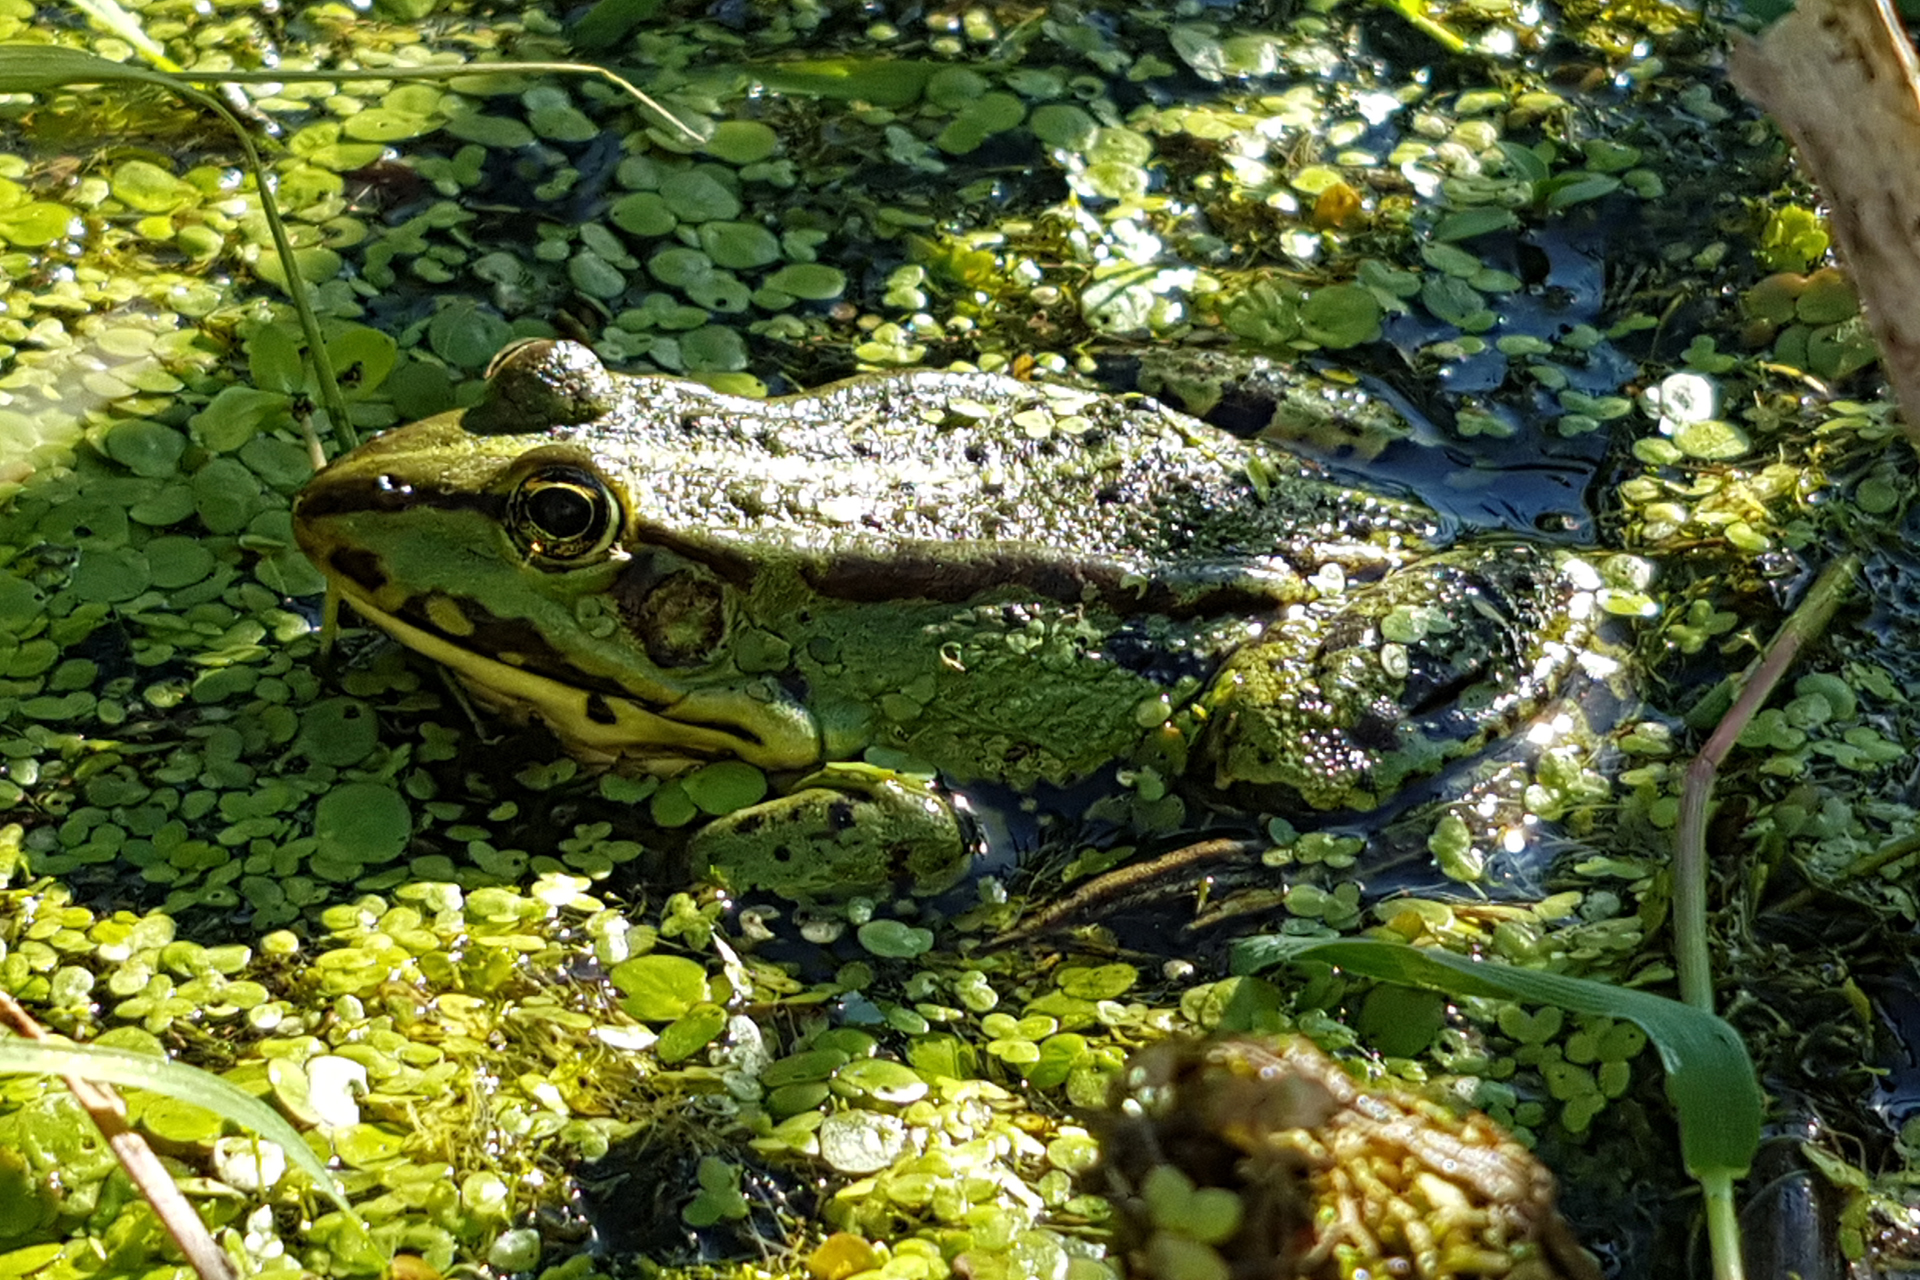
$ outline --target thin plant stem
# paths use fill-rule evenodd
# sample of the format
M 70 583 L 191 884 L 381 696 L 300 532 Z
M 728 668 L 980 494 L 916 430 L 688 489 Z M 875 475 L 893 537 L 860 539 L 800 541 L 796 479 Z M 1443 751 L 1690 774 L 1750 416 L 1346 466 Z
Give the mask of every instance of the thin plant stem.
M 1380 0 L 1384 6 L 1399 14 L 1403 19 L 1438 43 L 1451 54 L 1459 54 L 1468 51 L 1469 46 L 1467 41 L 1444 25 L 1426 14 L 1419 0 Z
M 1858 556 L 1847 555 L 1829 564 L 1750 670 L 1735 701 L 1686 771 L 1676 832 L 1673 926 L 1681 999 L 1710 1014 L 1715 1005 L 1708 940 L 1706 827 L 1718 768 L 1806 645 L 1823 633 L 1859 569 Z M 1744 1280 L 1744 1268 L 1732 1175 L 1722 1169 L 1700 1173 L 1715 1280 Z
M 1824 631 L 1859 568 L 1858 556 L 1848 555 L 1828 565 L 1748 673 L 1738 697 L 1687 769 L 1681 795 L 1674 866 L 1673 930 L 1681 999 L 1711 1013 L 1714 1005 L 1707 925 L 1707 865 L 1706 830 L 1712 794 L 1720 765 L 1806 645 Z
M 1705 1196 L 1706 1222 L 1714 1280 L 1744 1280 L 1743 1254 L 1732 1176 L 1723 1170 L 1701 1175 L 1700 1180 Z
M 547 74 L 580 75 L 600 79 L 625 93 L 661 122 L 697 145 L 707 139 L 666 109 L 661 103 L 610 69 L 589 63 L 534 61 L 501 61 L 418 67 L 364 68 L 341 68 L 330 70 L 297 70 L 196 72 L 191 70 L 180 73 L 184 79 L 233 84 L 330 83 L 358 80 L 417 80 L 442 81 L 478 75 L 503 74 Z
M 292 302 L 305 337 L 320 400 L 332 426 L 335 438 L 343 453 L 357 443 L 343 395 L 325 351 L 323 334 L 309 297 L 309 285 L 299 273 L 295 254 L 272 192 L 272 178 L 242 121 L 227 105 L 214 96 L 185 84 L 173 85 L 176 91 L 196 104 L 217 112 L 230 126 L 255 177 L 261 207 L 276 254 L 286 275 L 286 291 Z
M 1833 878 L 1838 883 L 1871 875 L 1892 864 L 1920 852 L 1920 833 L 1913 833 L 1892 840 L 1850 864 Z M 1767 914 L 1778 915 L 1789 914 L 1811 904 L 1818 890 L 1811 885 L 1800 889 L 1770 905 L 1766 910 Z

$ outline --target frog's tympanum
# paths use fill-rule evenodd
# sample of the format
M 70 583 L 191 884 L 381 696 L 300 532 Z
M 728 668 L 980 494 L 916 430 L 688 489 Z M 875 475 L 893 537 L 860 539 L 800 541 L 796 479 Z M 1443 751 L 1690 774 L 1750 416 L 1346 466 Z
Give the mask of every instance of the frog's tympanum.
M 1577 670 L 1596 617 L 1594 571 L 1577 554 L 1500 536 L 1449 542 L 1437 516 L 1419 505 L 1342 487 L 1279 448 L 1240 440 L 1155 404 L 974 373 L 903 371 L 764 402 L 720 393 L 688 380 L 612 375 L 584 345 L 538 340 L 503 352 L 478 405 L 389 432 L 329 466 L 300 497 L 295 522 L 301 546 L 360 614 L 456 671 L 487 703 L 543 721 L 583 760 L 664 772 L 736 757 L 792 782 L 778 797 L 715 822 L 697 844 L 736 884 L 814 896 L 896 883 L 936 892 L 964 870 L 964 846 L 950 805 L 922 784 L 860 762 L 874 748 L 905 753 L 955 782 L 1067 783 L 1119 761 L 1259 812 L 1305 816 L 1371 809 L 1513 732 Z

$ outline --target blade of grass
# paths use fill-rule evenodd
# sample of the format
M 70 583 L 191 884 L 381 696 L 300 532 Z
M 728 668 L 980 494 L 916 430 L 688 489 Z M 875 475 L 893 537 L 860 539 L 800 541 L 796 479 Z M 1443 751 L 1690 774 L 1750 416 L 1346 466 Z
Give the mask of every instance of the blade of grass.
M 1706 838 L 1712 795 L 1719 767 L 1801 651 L 1824 631 L 1860 569 L 1859 557 L 1848 554 L 1828 565 L 1747 675 L 1737 697 L 1688 768 L 1683 781 L 1675 839 L 1672 927 L 1681 998 L 1691 1007 L 1711 1015 L 1715 1007 L 1707 912 L 1708 862 Z M 1738 1248 L 1739 1231 L 1732 1184 L 1739 1172 L 1695 1173 L 1705 1190 L 1709 1238 L 1717 1276 L 1722 1280 L 1738 1280 L 1741 1270 Z
M 216 1075 L 167 1059 L 104 1046 L 0 1038 L 0 1075 L 62 1075 L 151 1091 L 196 1105 L 283 1147 L 289 1159 L 354 1223 L 361 1223 L 341 1189 L 319 1158 L 290 1124 L 268 1105 Z
M 219 1248 L 196 1211 L 148 1143 L 127 1124 L 124 1103 L 108 1085 L 69 1074 L 64 1078 L 69 1091 L 91 1118 L 126 1173 L 201 1280 L 239 1280 L 231 1259 Z M 46 1044 L 46 1031 L 10 996 L 0 991 L 0 1019 L 12 1025 L 28 1043 Z
M 1283 961 L 1313 960 L 1386 981 L 1429 987 L 1457 996 L 1480 996 L 1555 1005 L 1576 1012 L 1629 1020 L 1646 1032 L 1666 1067 L 1668 1093 L 1679 1117 L 1683 1158 L 1694 1177 L 1720 1169 L 1736 1177 L 1745 1172 L 1758 1145 L 1763 1098 L 1743 1042 L 1728 1023 L 1714 1015 L 1658 995 L 1565 975 L 1469 959 L 1439 950 L 1368 939 L 1316 940 L 1266 936 L 1244 940 L 1234 946 L 1234 970 L 1246 973 Z
M 135 17 L 113 0 L 68 0 L 69 4 L 105 29 L 128 43 L 154 67 L 164 72 L 178 72 L 182 69 L 166 53 L 164 49 L 148 35 Z
M 1482 996 L 1551 1004 L 1577 1012 L 1626 1019 L 1638 1025 L 1656 1047 L 1666 1071 L 1666 1088 L 1679 1120 L 1683 1161 L 1703 1188 L 1715 1280 L 1742 1280 L 1744 1272 L 1733 1192 L 1735 1181 L 1746 1173 L 1758 1145 L 1764 1099 L 1746 1048 L 1733 1028 L 1711 1012 L 1653 994 L 1563 975 L 1468 959 L 1439 950 L 1366 939 L 1314 940 L 1266 936 L 1241 940 L 1232 951 L 1235 972 L 1249 973 L 1276 963 L 1313 960 L 1386 981 L 1433 988 L 1454 996 Z

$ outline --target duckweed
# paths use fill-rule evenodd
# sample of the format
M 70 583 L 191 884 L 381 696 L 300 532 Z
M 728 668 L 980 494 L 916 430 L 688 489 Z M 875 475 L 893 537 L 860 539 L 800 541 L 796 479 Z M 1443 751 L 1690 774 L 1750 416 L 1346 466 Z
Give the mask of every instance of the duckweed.
M 672 830 L 760 797 L 760 772 L 720 763 L 681 779 L 590 778 L 538 741 L 484 750 L 437 674 L 350 641 L 334 680 L 314 675 L 313 572 L 289 545 L 285 504 L 308 474 L 306 357 L 278 328 L 283 300 L 228 285 L 265 242 L 255 197 L 218 159 L 168 159 L 167 123 L 145 108 L 60 93 L 18 125 L 37 149 L 125 131 L 129 146 L 70 186 L 16 156 L 0 186 L 0 237 L 16 250 L 0 343 L 7 569 L 0 579 L 0 793 L 29 826 L 1 844 L 0 980 L 65 1034 L 145 1037 L 220 1064 L 330 1139 L 385 1252 L 584 1280 L 591 1263 L 535 1212 L 561 1202 L 576 1164 L 639 1139 L 691 1151 L 668 1221 L 763 1230 L 754 1156 L 788 1189 L 826 1180 L 815 1232 L 768 1228 L 778 1265 L 818 1274 L 1101 1274 L 1102 1199 L 1077 1189 L 1097 1146 L 1059 1107 L 1101 1101 L 1128 1043 L 1241 1018 L 1299 1025 L 1391 1053 L 1424 1047 L 1498 1118 L 1549 1140 L 1600 1139 L 1647 1114 L 1632 1038 L 1613 1026 L 1470 1002 L 1435 1036 L 1430 1006 L 1330 975 L 1293 993 L 1156 978 L 1152 966 L 954 952 L 992 927 L 880 905 L 749 925 L 706 890 L 655 901 L 613 887 L 620 868 L 666 890 L 654 837 L 625 839 L 633 807 Z M 982 10 L 889 30 L 775 5 L 761 30 L 662 19 L 606 37 L 707 139 L 693 149 L 575 83 L 279 85 L 255 100 L 290 136 L 276 176 L 361 431 L 463 404 L 503 343 L 576 325 L 628 367 L 809 382 L 850 369 L 957 360 L 1060 377 L 1151 343 L 1338 358 L 1417 403 L 1397 437 L 1500 452 L 1643 432 L 1619 496 L 1621 537 L 1663 563 L 1659 582 L 1609 586 L 1608 608 L 1667 606 L 1645 643 L 1652 659 L 1739 666 L 1766 630 L 1772 593 L 1823 535 L 1813 494 L 1865 544 L 1897 548 L 1912 468 L 1884 455 L 1885 405 L 1809 399 L 1787 372 L 1858 381 L 1873 356 L 1807 195 L 1764 212 L 1772 177 L 1730 164 L 1756 146 L 1688 49 L 1621 9 L 1554 20 L 1623 73 L 1616 92 L 1550 93 L 1533 31 L 1482 17 L 1515 43 L 1496 86 L 1394 77 L 1308 13 L 1274 31 L 1140 14 L 1108 27 L 1050 13 L 1009 32 Z M 1603 814 L 1656 833 L 1671 821 L 1687 728 L 1657 703 L 1620 740 L 1635 764 L 1613 789 L 1584 746 L 1547 754 L 1525 802 L 1592 846 L 1548 905 L 1384 899 L 1361 887 L 1359 837 L 1275 825 L 1266 865 L 1291 878 L 1270 921 L 1290 933 L 1362 930 L 1652 984 L 1663 962 L 1644 937 L 1665 906 L 1652 860 L 1614 856 Z M 1898 923 L 1916 912 L 1901 876 L 1858 869 L 1912 815 L 1885 783 L 1905 752 L 1906 659 L 1851 636 L 1754 723 L 1730 766 L 1754 792 L 1752 881 L 1807 875 Z M 26 1161 L 0 1165 L 0 1271 L 49 1277 L 94 1257 L 82 1210 L 107 1186 L 105 1157 L 55 1090 L 21 1088 L 0 1117 Z M 224 1154 L 206 1119 L 144 1111 L 219 1187 L 218 1227 L 248 1256 L 343 1275 L 356 1265 L 337 1220 L 295 1233 L 294 1190 Z M 421 32 L 320 9 L 310 16 L 365 65 L 565 42 L 566 27 L 535 9 L 476 31 L 452 8 Z M 153 28 L 176 56 L 253 65 L 285 35 L 240 12 Z M 1450 876 L 1485 887 L 1489 853 L 1457 815 L 1420 834 Z M 1711 413 L 1625 399 L 1624 385 L 1668 386 L 1684 369 L 1719 387 Z M 1600 284 L 1608 225 L 1669 247 Z M 1156 1193 L 1207 1242 L 1225 1228 L 1178 1187 Z M 819 933 L 832 963 L 766 958 Z M 159 1256 L 144 1224 L 120 1241 L 126 1258 Z M 840 57 L 792 60 L 817 33 Z M 700 64 L 724 28 L 729 69 Z M 246 1031 L 216 1051 L 202 1029 Z M 0 33 L 33 19 L 0 6 Z

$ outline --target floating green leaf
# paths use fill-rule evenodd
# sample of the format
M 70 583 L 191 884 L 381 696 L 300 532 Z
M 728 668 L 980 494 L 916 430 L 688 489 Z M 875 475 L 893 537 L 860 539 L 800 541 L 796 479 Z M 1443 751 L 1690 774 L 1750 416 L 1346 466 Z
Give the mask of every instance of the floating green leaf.
M 577 48 L 589 50 L 609 49 L 616 45 L 634 30 L 657 16 L 662 8 L 662 0 L 600 0 L 573 26 L 572 39 Z
M 726 1011 L 716 1004 L 703 1002 L 696 1004 L 661 1031 L 655 1050 L 662 1064 L 671 1064 L 684 1060 L 705 1047 L 725 1028 L 727 1018 Z
M 627 290 L 627 279 L 621 272 L 598 255 L 590 251 L 583 251 L 574 255 L 568 264 L 568 277 L 574 287 L 587 296 L 604 299 L 617 298 Z
M 1742 456 L 1750 447 L 1745 435 L 1736 424 L 1720 420 L 1709 419 L 1684 423 L 1677 427 L 1672 434 L 1672 442 L 1684 455 L 1709 461 L 1723 461 Z
M 1435 226 L 1431 234 L 1433 241 L 1445 242 L 1466 239 L 1493 232 L 1507 230 L 1519 226 L 1519 219 L 1511 210 L 1495 207 L 1483 207 L 1457 211 L 1444 216 Z
M 459 139 L 479 144 L 491 150 L 504 150 L 530 145 L 535 141 L 535 134 L 525 122 L 515 118 L 469 112 L 453 114 L 445 126 L 446 132 Z
M 327 355 L 338 375 L 358 395 L 364 395 L 380 387 L 393 370 L 398 357 L 398 345 L 392 336 L 370 327 L 357 325 L 343 330 L 327 342 Z
M 1547 209 L 1557 211 L 1601 198 L 1618 190 L 1622 184 L 1618 178 L 1605 174 L 1595 174 L 1576 171 L 1549 179 L 1537 185 L 1536 196 L 1544 196 Z
M 1095 1001 L 1116 999 L 1132 988 L 1139 978 L 1139 973 L 1135 966 L 1119 962 L 1089 967 L 1077 966 L 1060 969 L 1056 980 L 1061 991 L 1077 999 Z
M 457 299 L 440 310 L 428 328 L 428 343 L 434 353 L 451 364 L 477 370 L 485 367 L 511 335 L 510 329 L 497 314 L 480 308 L 467 299 Z
M 379 722 L 371 706 L 359 699 L 336 697 L 321 700 L 310 705 L 303 714 L 295 748 L 317 763 L 343 767 L 356 764 L 370 755 L 378 743 Z
M 187 446 L 187 440 L 177 431 L 154 422 L 136 419 L 117 422 L 109 431 L 104 440 L 104 447 L 109 456 L 139 476 L 158 478 L 173 474 Z
M 527 91 L 521 98 L 527 109 L 527 121 L 536 135 L 551 141 L 565 143 L 585 143 L 598 136 L 599 129 L 592 120 L 572 104 L 566 91 L 555 86 L 544 85 Z
M 669 210 L 679 219 L 695 223 L 713 220 L 730 220 L 738 217 L 743 207 L 738 195 L 714 174 L 703 169 L 694 169 L 670 175 L 662 182 L 659 193 Z
M 845 290 L 847 282 L 845 273 L 837 268 L 817 263 L 793 263 L 774 273 L 767 281 L 768 286 L 802 299 L 818 301 L 829 300 L 840 296 Z
M 195 508 L 208 531 L 218 534 L 238 534 L 259 510 L 263 496 L 257 479 L 251 471 L 234 458 L 222 456 L 211 459 L 194 474 L 191 484 Z
M 771 127 L 759 121 L 739 120 L 727 120 L 719 123 L 702 148 L 719 159 L 741 166 L 758 162 L 772 156 L 779 146 L 778 136 Z
M 290 423 L 288 398 L 283 393 L 233 383 L 222 388 L 206 407 L 189 419 L 189 429 L 195 442 L 212 452 L 225 453 L 238 448 L 258 432 L 275 428 Z
M 874 1057 L 853 1060 L 840 1068 L 834 1075 L 835 1091 L 854 1096 L 863 1096 L 884 1104 L 902 1106 L 915 1102 L 927 1095 L 929 1086 L 916 1070 L 902 1063 L 888 1059 Z
M 363 864 L 386 863 L 401 852 L 412 834 L 412 818 L 406 800 L 390 785 L 371 782 L 353 782 L 337 786 L 321 798 L 315 809 L 314 832 L 324 853 L 341 861 Z
M 1858 296 L 1849 281 L 1837 271 L 1823 270 L 1806 277 L 1804 289 L 1795 302 L 1795 314 L 1798 319 L 1814 325 L 1833 324 L 1846 320 L 1859 312 Z
M 622 1009 L 640 1021 L 661 1022 L 680 1018 L 697 1005 L 708 1000 L 709 992 L 705 970 L 697 961 L 681 956 L 650 954 L 616 964 L 609 975 L 615 987 L 623 993 Z
M 218 562 L 203 540 L 176 536 L 157 537 L 145 544 L 143 550 L 148 562 L 153 585 L 164 590 L 177 590 L 203 580 Z
M 82 600 L 102 602 L 121 602 L 133 599 L 151 586 L 151 576 L 145 555 L 131 548 L 103 546 L 91 544 L 82 548 L 71 575 L 70 588 Z
M 919 99 L 930 78 L 947 64 L 914 60 L 845 58 L 783 62 L 752 67 L 750 71 L 765 87 L 783 93 L 871 103 L 877 106 L 902 107 Z
M 1494 312 L 1487 308 L 1481 295 L 1463 280 L 1449 275 L 1428 275 L 1421 286 L 1421 300 L 1432 315 L 1469 333 L 1477 333 L 1493 327 L 1497 319 Z
M 737 372 L 748 368 L 749 356 L 746 342 L 737 329 L 722 325 L 706 325 L 687 334 L 679 340 L 685 370 L 695 373 L 716 373 Z
M 608 218 L 616 226 L 637 236 L 654 237 L 668 234 L 679 222 L 662 195 L 655 191 L 638 191 L 623 197 L 615 202 L 608 211 Z
M 1299 297 L 1291 287 L 1265 280 L 1258 282 L 1230 303 L 1223 314 L 1228 329 L 1256 344 L 1270 348 L 1283 348 L 1300 334 L 1301 325 Z
M 987 137 L 1016 127 L 1026 116 L 1025 104 L 1014 95 L 993 91 L 967 104 L 936 139 L 936 145 L 950 154 L 966 154 L 977 148 Z
M 64 206 L 50 202 L 37 201 L 0 212 L 0 237 L 13 245 L 24 248 L 38 248 L 51 244 L 66 234 L 74 221 L 73 213 Z
M 1344 349 L 1376 340 L 1381 336 L 1382 309 L 1372 293 L 1359 285 L 1343 284 L 1329 286 L 1313 291 L 1299 312 L 1303 336 L 1329 349 Z
M 668 286 L 685 288 L 712 273 L 713 267 L 711 259 L 702 251 L 683 246 L 672 246 L 661 250 L 648 259 L 647 270 L 657 281 Z
M 727 814 L 757 802 L 767 794 L 768 786 L 765 774 L 757 767 L 741 760 L 715 762 L 701 767 L 681 779 L 687 795 L 702 812 L 712 815 Z
M 1044 145 L 1075 151 L 1083 149 L 1091 143 L 1098 128 L 1098 122 L 1081 107 L 1070 104 L 1051 103 L 1042 106 L 1033 111 L 1029 128 Z
M 747 269 L 763 266 L 779 260 L 782 251 L 779 240 L 768 228 L 752 223 L 729 221 L 710 221 L 700 226 L 699 233 L 701 247 L 716 265 L 734 269 Z
M 863 924 L 856 934 L 862 947 L 872 954 L 888 958 L 909 959 L 925 954 L 933 948 L 934 936 L 930 930 L 913 927 L 892 919 L 880 919 Z
M 195 200 L 198 193 L 191 185 L 182 181 L 169 170 L 148 160 L 132 159 L 123 162 L 115 167 L 109 180 L 114 196 L 133 210 L 151 213 L 171 212 Z

